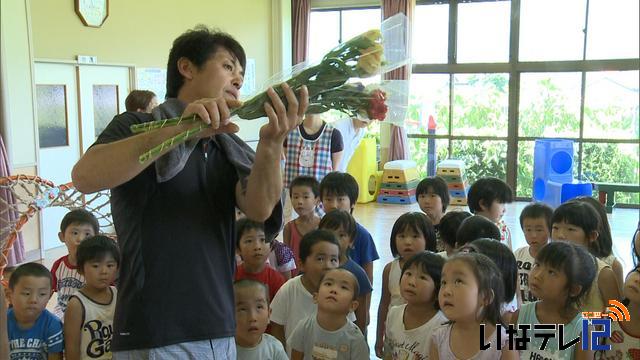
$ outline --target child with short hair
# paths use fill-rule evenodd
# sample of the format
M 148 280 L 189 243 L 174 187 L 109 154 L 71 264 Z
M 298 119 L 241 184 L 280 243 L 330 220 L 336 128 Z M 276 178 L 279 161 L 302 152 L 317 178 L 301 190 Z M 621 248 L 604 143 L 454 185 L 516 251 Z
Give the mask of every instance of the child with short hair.
M 554 209 L 543 203 L 536 202 L 528 205 L 522 210 L 519 220 L 527 245 L 518 249 L 514 253 L 517 262 L 519 281 L 519 289 L 521 297 L 523 303 L 533 302 L 538 300 L 531 294 L 529 287 L 529 276 L 539 250 L 549 242 L 551 231 L 551 220 Z
M 622 292 L 622 288 L 624 284 L 624 280 L 623 275 L 624 273 L 622 265 L 613 252 L 613 243 L 610 226 L 604 205 L 594 198 L 589 196 L 581 196 L 574 199 L 576 201 L 584 202 L 591 205 L 595 209 L 599 216 L 600 220 L 598 231 L 598 237 L 597 242 L 600 246 L 594 247 L 590 250 L 592 254 L 610 266 L 616 277 L 620 292 Z
M 352 214 L 356 204 L 359 192 L 359 188 L 357 182 L 353 176 L 347 173 L 333 172 L 326 175 L 322 180 L 320 184 L 320 195 L 322 204 L 326 212 L 336 209 L 346 210 Z M 350 258 L 352 259 L 365 270 L 370 282 L 373 283 L 373 261 L 378 260 L 379 256 L 375 244 L 371 235 L 365 228 L 356 221 L 356 235 L 353 246 L 350 251 Z
M 449 190 L 446 181 L 440 177 L 436 176 L 434 177 L 428 177 L 424 179 L 417 185 L 416 192 L 416 199 L 420 208 L 429 218 L 433 224 L 436 236 L 437 244 L 436 248 L 438 253 L 446 250 L 440 238 L 440 226 L 441 220 L 446 211 L 450 201 Z
M 407 260 L 403 267 L 400 282 L 401 293 L 407 304 L 391 307 L 387 315 L 384 345 L 384 359 L 428 359 L 430 351 L 431 337 L 435 330 L 448 320 L 440 310 L 438 302 L 438 294 L 440 287 L 442 269 L 445 261 L 441 256 L 428 251 L 424 251 L 416 254 Z
M 236 221 L 236 249 L 243 261 L 242 263 L 237 265 L 235 275 L 235 280 L 248 279 L 256 280 L 266 284 L 269 288 L 270 299 L 271 301 L 285 281 L 284 277 L 266 263 L 269 254 L 271 250 L 271 243 L 265 235 L 263 224 L 246 218 Z
M 65 356 L 66 360 L 85 359 L 112 359 L 111 347 L 113 323 L 117 294 L 116 286 L 111 286 L 116 277 L 120 261 L 120 254 L 117 246 L 111 238 L 101 235 L 97 235 L 84 240 L 77 248 L 77 264 L 79 273 L 85 277 L 85 285 L 69 298 L 64 324 Z
M 33 359 L 44 360 L 61 359 L 64 347 L 62 325 L 61 320 L 47 310 L 46 306 L 52 294 L 52 279 L 51 274 L 47 268 L 40 264 L 34 263 L 26 263 L 16 268 L 9 280 L 9 299 L 12 306 L 7 313 L 7 327 L 10 359 Z
M 596 210 L 588 203 L 572 200 L 557 207 L 551 218 L 552 228 L 551 238 L 555 241 L 567 241 L 583 247 L 591 253 L 595 258 L 597 270 L 595 279 L 586 296 L 582 305 L 582 311 L 603 312 L 609 300 L 620 300 L 620 295 L 616 277 L 610 266 L 596 256 L 603 247 L 598 241 L 599 217 Z
M 347 315 L 358 307 L 357 297 L 359 292 L 358 281 L 352 273 L 345 269 L 333 269 L 326 272 L 322 277 L 317 291 L 314 295 L 314 301 L 317 305 L 317 313 L 308 317 L 297 325 L 288 342 L 292 350 L 291 360 L 314 359 L 369 359 L 369 350 L 364 336 L 355 324 L 347 320 Z
M 401 270 L 407 260 L 412 256 L 424 250 L 434 251 L 436 246 L 435 232 L 429 218 L 421 212 L 410 212 L 402 215 L 395 222 L 392 229 L 390 239 L 390 247 L 394 260 L 388 263 L 383 270 L 382 283 L 382 292 L 378 312 L 376 340 L 375 347 L 376 354 L 379 358 L 383 356 L 383 349 L 385 329 L 385 322 L 387 318 L 388 311 L 390 307 L 404 304 L 406 300 L 402 299 L 400 287 Z
M 534 266 L 530 274 L 529 282 L 530 290 L 539 300 L 525 304 L 513 315 L 518 324 L 528 324 L 532 326 L 538 324 L 564 324 L 564 338 L 572 340 L 576 338 L 582 339 L 583 319 L 581 311 L 585 311 L 581 304 L 581 300 L 588 290 L 596 276 L 596 270 L 593 258 L 584 248 L 567 242 L 555 241 L 544 246 L 537 254 Z M 545 339 L 544 330 L 535 330 L 542 336 L 533 336 L 530 343 L 526 344 L 526 350 L 520 351 L 521 359 L 593 359 L 593 352 L 583 350 L 580 342 L 568 349 L 560 350 L 559 345 L 559 339 L 555 336 Z M 540 350 L 544 338 L 546 345 L 545 350 Z M 551 333 L 555 334 L 555 328 Z M 520 330 L 519 336 L 523 335 Z
M 445 214 L 440 221 L 440 239 L 445 250 L 437 253 L 445 258 L 453 255 L 456 248 L 456 234 L 462 222 L 467 218 L 472 216 L 469 212 L 463 211 L 452 211 Z
M 509 185 L 499 179 L 491 177 L 481 178 L 471 185 L 467 197 L 469 210 L 474 214 L 483 216 L 495 223 L 500 232 L 500 241 L 505 242 L 508 247 L 512 250 L 511 234 L 509 229 L 502 218 L 505 213 L 505 204 L 513 202 L 513 192 Z
M 433 333 L 429 359 L 433 360 L 444 359 L 475 359 L 479 360 L 500 359 L 517 359 L 517 352 L 509 349 L 509 342 L 500 314 L 500 309 L 504 296 L 503 281 L 499 270 L 492 260 L 483 254 L 475 253 L 458 253 L 447 260 L 443 268 L 440 291 L 438 296 L 440 309 L 449 320 L 446 326 L 440 327 Z M 482 339 L 484 344 L 489 344 L 489 348 L 481 351 L 478 339 Z M 484 339 L 481 338 L 481 325 L 484 325 Z M 497 323 L 502 325 L 499 338 Z M 498 350 L 498 339 L 502 350 Z
M 456 234 L 456 250 L 467 244 L 477 239 L 486 238 L 494 239 L 500 242 L 500 231 L 495 223 L 483 216 L 477 215 L 473 215 L 463 220 Z
M 271 311 L 269 305 L 269 295 L 268 286 L 261 282 L 249 279 L 243 279 L 234 282 L 234 290 L 236 321 L 236 329 L 235 340 L 238 360 L 260 360 L 264 359 L 275 360 L 288 360 L 288 357 L 280 341 L 265 332 L 269 322 L 269 318 Z
M 283 343 L 289 354 L 290 350 L 286 345 L 293 330 L 299 322 L 317 311 L 317 306 L 314 302 L 313 295 L 317 290 L 321 279 L 326 271 L 339 267 L 340 251 L 340 245 L 333 232 L 318 229 L 310 232 L 303 237 L 300 244 L 301 275 L 293 278 L 285 283 L 277 293 L 272 302 L 271 327 L 271 334 Z M 356 320 L 353 315 L 350 320 Z
M 319 188 L 320 184 L 316 178 L 311 176 L 298 176 L 292 180 L 289 189 L 291 204 L 298 217 L 290 221 L 284 226 L 283 233 L 283 241 L 293 252 L 295 259 L 297 269 L 300 267 L 300 258 L 299 253 L 300 241 L 303 236 L 309 232 L 318 228 L 320 217 L 316 214 L 316 209 L 319 203 Z M 292 271 L 293 276 L 297 275 L 297 271 Z
M 636 266 L 627 276 L 624 285 L 624 299 L 623 303 L 627 308 L 631 317 L 629 321 L 611 321 L 611 337 L 605 339 L 605 344 L 611 346 L 611 349 L 607 351 L 597 351 L 595 359 L 605 360 L 624 359 L 636 359 L 640 358 L 640 316 L 636 316 L 640 313 L 640 266 Z
M 66 214 L 62 219 L 58 236 L 61 242 L 65 244 L 67 248 L 68 254 L 60 258 L 53 263 L 51 270 L 53 281 L 53 291 L 57 292 L 57 302 L 53 313 L 64 321 L 64 314 L 70 297 L 85 284 L 84 278 L 78 271 L 76 256 L 76 252 L 77 248 L 82 241 L 88 237 L 98 234 L 99 230 L 99 225 L 98 221 L 94 215 L 85 209 L 74 209 Z
M 337 238 L 340 244 L 340 267 L 349 271 L 355 276 L 358 281 L 359 289 L 357 300 L 359 305 L 355 311 L 356 319 L 356 324 L 366 337 L 369 318 L 370 299 L 372 291 L 372 286 L 366 274 L 362 268 L 349 257 L 349 251 L 352 246 L 356 231 L 356 223 L 350 213 L 341 209 L 336 209 L 327 213 L 322 219 L 318 228 L 332 231 Z

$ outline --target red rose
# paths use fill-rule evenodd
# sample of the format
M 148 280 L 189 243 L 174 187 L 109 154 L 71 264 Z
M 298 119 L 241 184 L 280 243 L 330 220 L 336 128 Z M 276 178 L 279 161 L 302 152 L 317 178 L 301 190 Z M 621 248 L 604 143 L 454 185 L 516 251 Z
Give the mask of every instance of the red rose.
M 369 107 L 367 110 L 367 114 L 369 119 L 381 121 L 385 119 L 388 108 L 385 103 L 386 97 L 386 93 L 381 90 L 377 89 L 371 92 L 371 97 L 369 103 Z

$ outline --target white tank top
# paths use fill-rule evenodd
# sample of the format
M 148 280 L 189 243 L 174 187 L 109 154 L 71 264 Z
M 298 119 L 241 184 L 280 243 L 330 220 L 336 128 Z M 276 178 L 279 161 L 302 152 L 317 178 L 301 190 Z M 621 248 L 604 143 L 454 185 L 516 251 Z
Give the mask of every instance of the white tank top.
M 399 263 L 399 259 L 394 259 L 391 264 L 389 275 L 389 280 L 388 287 L 391 299 L 389 307 L 405 304 L 406 303 L 405 299 L 401 295 L 400 287 L 401 269 Z
M 111 347 L 113 328 L 113 318 L 115 309 L 117 294 L 117 289 L 111 285 L 112 298 L 110 303 L 106 304 L 97 303 L 79 291 L 73 296 L 78 298 L 83 307 L 83 317 L 81 329 L 81 358 L 84 359 L 101 360 L 112 359 Z

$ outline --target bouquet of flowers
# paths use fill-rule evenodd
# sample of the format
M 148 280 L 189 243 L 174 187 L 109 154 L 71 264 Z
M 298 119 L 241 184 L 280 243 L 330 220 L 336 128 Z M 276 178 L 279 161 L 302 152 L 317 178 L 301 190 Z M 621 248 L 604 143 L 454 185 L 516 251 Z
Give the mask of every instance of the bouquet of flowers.
M 382 27 L 386 31 L 371 30 L 357 36 L 331 50 L 318 64 L 311 66 L 304 65 L 293 67 L 291 76 L 286 82 L 295 92 L 304 85 L 308 87 L 309 101 L 307 113 L 315 114 L 334 109 L 355 117 L 384 120 L 387 113 L 387 93 L 380 88 L 375 86 L 368 88 L 359 83 L 346 83 L 353 78 L 365 78 L 392 70 L 409 62 L 405 44 L 400 44 L 400 49 L 389 43 L 390 38 L 397 38 L 398 31 L 405 31 L 402 27 L 394 24 L 407 20 L 400 14 L 385 21 Z M 166 148 L 191 139 L 207 126 L 194 114 L 186 118 L 165 119 L 131 126 L 132 133 L 139 133 L 179 124 L 194 123 L 192 128 L 171 138 L 140 156 L 139 161 L 144 163 Z M 236 116 L 248 120 L 265 117 L 264 104 L 269 101 L 268 96 L 265 91 L 244 102 L 243 105 L 231 111 L 231 116 Z M 278 85 L 273 87 L 286 106 L 287 104 L 282 88 Z M 393 26 L 388 26 L 390 22 Z

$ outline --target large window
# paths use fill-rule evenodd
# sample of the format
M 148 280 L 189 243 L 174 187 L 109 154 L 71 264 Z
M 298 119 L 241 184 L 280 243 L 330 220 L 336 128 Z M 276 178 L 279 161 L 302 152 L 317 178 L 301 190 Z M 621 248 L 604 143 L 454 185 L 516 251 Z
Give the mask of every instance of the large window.
M 413 70 L 411 80 L 409 105 L 405 127 L 409 137 L 411 154 L 418 164 L 422 175 L 426 175 L 427 143 L 435 139 L 438 161 L 451 157 L 465 160 L 470 183 L 481 176 L 495 176 L 503 179 L 513 186 L 518 198 L 530 198 L 532 193 L 533 147 L 537 138 L 564 138 L 574 140 L 574 177 L 586 181 L 640 184 L 640 105 L 639 2 L 635 0 L 562 0 L 490 0 L 417 0 L 412 38 Z M 380 24 L 380 8 L 311 11 L 310 38 L 310 53 L 317 57 L 346 38 Z M 616 193 L 616 202 L 640 203 L 639 194 Z M 346 36 L 349 25 L 353 32 Z

